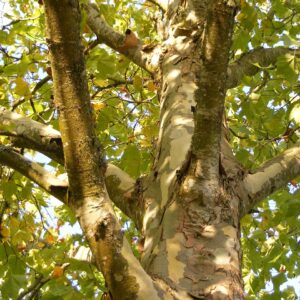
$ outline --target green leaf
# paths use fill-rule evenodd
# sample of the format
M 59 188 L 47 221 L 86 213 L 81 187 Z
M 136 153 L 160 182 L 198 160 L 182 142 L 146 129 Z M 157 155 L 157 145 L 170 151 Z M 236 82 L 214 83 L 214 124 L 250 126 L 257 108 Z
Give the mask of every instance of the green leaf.
M 132 176 L 136 178 L 140 175 L 140 169 L 141 159 L 140 152 L 136 145 L 131 145 L 127 146 L 125 150 L 121 159 L 120 166 L 123 170 L 127 172 Z
M 16 184 L 12 181 L 8 182 L 2 182 L 1 187 L 1 189 L 3 193 L 3 197 L 7 200 L 11 200 L 13 196 L 16 192 L 17 186 L 16 188 Z
M 77 219 L 73 211 L 71 211 L 71 209 L 65 205 L 62 205 L 55 207 L 55 214 L 59 220 L 66 222 L 68 222 L 72 225 L 74 225 L 77 221 Z
M 6 276 L 6 277 L 2 286 L 1 287 L 1 293 L 4 298 L 16 299 L 18 294 L 19 294 L 20 289 L 24 287 L 26 285 L 27 281 L 26 277 L 25 275 L 21 275 L 13 274 L 13 272 L 11 270 Z
M 246 50 L 248 46 L 249 45 L 247 45 L 251 37 L 250 36 L 249 31 L 243 30 L 241 30 L 234 39 L 232 47 L 234 49 Z
M 136 75 L 133 80 L 133 84 L 135 88 L 137 91 L 141 91 L 143 88 L 143 81 L 142 77 L 141 77 L 137 75 Z
M 71 286 L 67 285 L 64 284 L 64 280 L 63 278 L 59 278 L 59 279 L 50 281 L 43 287 L 45 287 L 47 291 L 42 299 L 65 299 L 66 296 L 73 293 L 73 290 Z
M 295 82 L 297 80 L 298 76 L 298 75 L 295 69 L 295 60 L 294 56 L 288 55 L 287 55 L 279 57 L 276 64 L 277 68 L 277 72 L 278 74 L 282 74 L 285 78 L 287 80 L 291 82 Z

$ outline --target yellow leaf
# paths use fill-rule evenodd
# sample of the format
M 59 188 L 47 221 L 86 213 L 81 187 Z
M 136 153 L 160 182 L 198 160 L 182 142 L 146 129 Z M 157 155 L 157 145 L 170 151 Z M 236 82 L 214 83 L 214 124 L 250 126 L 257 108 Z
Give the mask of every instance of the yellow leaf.
M 26 249 L 26 245 L 27 246 L 25 241 L 23 240 L 24 241 L 20 241 L 17 245 L 17 250 L 20 252 Z
M 286 272 L 286 266 L 281 264 L 279 270 L 279 272 L 284 273 Z
M 134 135 L 130 135 L 129 137 L 128 135 L 128 142 L 131 142 L 135 140 L 135 136 Z
M 3 238 L 8 238 L 10 235 L 10 231 L 8 227 L 3 227 L 2 229 L 1 227 L 0 233 Z
M 153 81 L 149 81 L 147 84 L 147 86 L 148 90 L 152 92 L 156 91 L 156 87 Z
M 63 276 L 64 270 L 61 266 L 55 266 L 52 273 L 52 277 L 54 278 L 58 278 Z
M 92 103 L 93 108 L 95 111 L 99 111 L 103 110 L 106 106 L 106 104 L 102 102 L 98 102 L 96 103 Z
M 108 86 L 108 81 L 107 80 L 99 79 L 95 79 L 94 82 L 98 87 L 104 87 Z
M 37 245 L 38 248 L 41 249 L 45 247 L 45 243 L 41 242 L 38 242 Z
M 15 93 L 19 95 L 20 96 L 25 96 L 30 94 L 30 90 L 28 84 L 23 78 L 19 77 L 15 80 L 16 87 L 15 85 Z
M 47 234 L 46 239 L 47 243 L 51 245 L 55 243 L 55 237 L 53 235 L 49 234 Z
M 11 217 L 10 220 L 10 227 L 13 228 L 18 228 L 20 224 L 19 220 L 17 218 L 13 217 Z
M 295 187 L 297 187 L 297 182 L 298 184 L 297 180 L 293 179 L 294 180 L 290 180 L 290 184 L 291 184 Z

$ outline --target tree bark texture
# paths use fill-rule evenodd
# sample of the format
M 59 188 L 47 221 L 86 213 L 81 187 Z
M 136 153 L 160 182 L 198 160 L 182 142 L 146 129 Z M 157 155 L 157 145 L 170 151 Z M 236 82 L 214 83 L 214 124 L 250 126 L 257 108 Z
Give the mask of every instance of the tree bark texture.
M 182 292 L 179 299 L 243 299 L 241 272 L 241 252 L 239 238 L 240 231 L 239 226 L 240 210 L 238 197 L 228 187 L 225 176 L 220 172 L 220 156 L 223 112 L 226 89 L 227 68 L 235 8 L 222 1 L 203 2 L 187 1 L 182 5 L 172 2 L 167 13 L 168 19 L 165 31 L 169 33 L 161 63 L 161 91 L 160 96 L 161 110 L 158 152 L 151 181 L 146 189 L 145 198 L 146 209 L 144 219 L 145 249 L 142 262 L 146 269 L 153 277 L 159 278 Z
M 80 41 L 80 12 L 78 0 L 49 0 L 44 2 L 47 28 L 47 38 L 50 51 L 50 55 L 54 85 L 54 96 L 59 114 L 59 123 L 63 145 L 65 166 L 69 180 L 69 189 L 68 198 L 69 204 L 74 210 L 94 256 L 97 266 L 102 272 L 114 298 L 119 299 L 158 299 L 157 293 L 150 278 L 141 267 L 138 261 L 134 256 L 118 222 L 106 189 L 104 180 L 105 164 L 102 157 L 103 153 L 95 134 L 92 110 L 91 108 L 84 63 L 83 48 Z
M 116 167 L 105 163 L 102 147 L 96 137 L 85 70 L 84 57 L 80 39 L 80 12 L 78 0 L 44 0 L 47 28 L 47 39 L 49 46 L 54 84 L 54 97 L 58 112 L 61 135 L 53 129 L 10 112 L 0 110 L 1 134 L 13 137 L 15 145 L 39 151 L 61 164 L 65 164 L 68 180 L 63 181 L 48 173 L 45 169 L 25 158 L 8 146 L 0 146 L 0 163 L 14 168 L 71 207 L 75 212 L 92 251 L 97 267 L 103 274 L 113 298 L 118 300 L 127 299 L 244 299 L 241 271 L 240 218 L 263 198 L 283 186 L 291 179 L 300 174 L 300 148 L 298 144 L 249 174 L 236 160 L 226 139 L 226 125 L 224 121 L 224 102 L 226 90 L 239 84 L 243 75 L 253 75 L 260 70 L 254 64 L 266 66 L 275 62 L 278 55 L 292 51 L 281 47 L 274 49 L 254 49 L 229 66 L 228 61 L 235 14 L 238 8 L 238 1 L 212 0 L 159 1 L 160 9 L 164 11 L 163 42 L 146 54 L 140 45 L 136 48 L 122 50 L 123 35 L 114 31 L 104 20 L 95 5 L 85 4 L 88 24 L 98 37 L 111 48 L 124 54 L 136 64 L 149 72 L 159 84 L 160 124 L 156 157 L 149 175 L 135 182 L 127 174 Z M 141 261 L 135 258 L 125 237 L 113 209 L 111 200 L 133 220 L 145 239 Z

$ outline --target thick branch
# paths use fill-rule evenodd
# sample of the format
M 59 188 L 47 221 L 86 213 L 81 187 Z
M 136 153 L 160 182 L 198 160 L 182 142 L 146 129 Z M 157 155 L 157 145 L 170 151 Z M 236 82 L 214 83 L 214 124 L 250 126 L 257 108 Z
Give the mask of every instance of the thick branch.
M 11 168 L 19 172 L 43 188 L 43 189 L 63 202 L 65 202 L 66 198 L 65 196 L 67 191 L 68 186 L 68 182 L 65 180 L 60 180 L 55 176 L 44 169 L 43 167 L 36 163 L 29 160 L 16 152 L 11 148 L 0 144 L 0 164 L 6 165 Z
M 195 128 L 192 140 L 192 168 L 197 170 L 195 175 L 200 178 L 206 178 L 201 180 L 204 186 L 200 188 L 204 191 L 208 185 L 210 196 L 206 195 L 206 200 L 209 206 L 213 207 L 212 203 L 216 198 L 217 192 L 219 188 L 219 178 L 220 146 L 222 127 L 222 119 L 226 89 L 225 83 L 228 64 L 228 58 L 231 42 L 231 38 L 233 30 L 234 19 L 236 8 L 227 4 L 226 1 L 212 1 L 207 12 L 207 22 L 202 41 L 200 74 L 198 84 L 198 89 L 195 94 L 197 103 L 194 114 L 195 122 Z
M 51 127 L 22 116 L 19 114 L 0 108 L 0 135 L 13 136 L 13 146 L 35 150 L 40 152 L 59 163 L 64 164 L 63 152 L 60 132 Z M 118 208 L 134 221 L 137 227 L 141 229 L 141 219 L 142 211 L 136 209 L 137 196 L 134 192 L 135 186 L 135 181 L 126 173 L 117 167 L 111 164 L 108 164 L 105 174 L 105 180 L 110 198 Z M 14 169 L 17 169 L 7 163 L 4 160 L 2 163 Z M 28 177 L 26 174 L 18 170 L 22 174 Z M 49 191 L 41 185 L 45 190 Z
M 61 137 L 59 131 L 55 130 L 51 126 L 47 126 L 35 121 L 28 118 L 22 116 L 14 112 L 9 111 L 3 108 L 0 108 L 0 135 L 6 135 L 14 137 L 14 146 L 28 148 L 39 151 L 40 152 L 54 160 L 62 164 L 63 164 L 63 154 L 61 141 Z
M 246 191 L 248 200 L 244 199 L 244 203 L 242 203 L 243 209 L 243 214 L 247 213 L 253 208 L 262 200 L 277 190 L 285 186 L 291 180 L 300 175 L 300 143 L 297 143 L 294 147 L 287 150 L 280 155 L 270 160 L 265 163 L 253 173 L 246 176 L 244 180 L 244 187 Z
M 155 50 L 154 49 L 149 53 L 144 52 L 140 43 L 137 47 L 129 48 L 123 47 L 125 39 L 124 35 L 117 32 L 107 24 L 101 16 L 96 4 L 91 4 L 83 5 L 87 13 L 87 22 L 92 31 L 95 33 L 100 41 L 105 43 L 106 45 L 119 52 L 123 54 L 136 64 L 151 73 L 155 70 L 158 66 L 160 51 L 160 47 L 157 46 Z
M 276 48 L 257 48 L 252 50 L 247 53 L 243 54 L 238 60 L 230 64 L 227 70 L 227 76 L 228 76 L 226 85 L 228 89 L 238 86 L 241 82 L 244 76 L 252 76 L 259 72 L 262 69 L 259 67 L 267 67 L 270 65 L 274 64 L 279 56 L 283 55 L 288 53 L 297 55 L 299 58 L 300 54 L 300 49 L 293 49 L 282 47 L 278 47 Z

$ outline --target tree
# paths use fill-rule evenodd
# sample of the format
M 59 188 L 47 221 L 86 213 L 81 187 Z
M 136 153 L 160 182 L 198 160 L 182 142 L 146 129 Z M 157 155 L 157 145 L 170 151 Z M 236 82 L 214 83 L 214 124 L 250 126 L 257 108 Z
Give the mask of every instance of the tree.
M 242 251 L 246 295 L 251 299 L 267 299 L 271 297 L 295 299 L 295 289 L 280 286 L 290 278 L 299 276 L 299 187 L 297 178 L 300 174 L 299 115 L 299 52 L 298 48 L 300 7 L 297 1 L 194 1 L 152 1 L 140 2 L 120 1 L 92 4 L 88 1 L 64 0 L 37 1 L 12 1 L 1 32 L 1 144 L 0 148 L 1 178 L 1 244 L 0 249 L 1 297 L 17 299 L 121 299 L 241 299 L 245 297 L 242 276 Z M 75 224 L 77 219 L 84 234 L 58 236 L 64 223 Z M 48 194 L 64 203 L 55 207 L 56 227 L 49 225 L 45 213 L 53 200 Z M 40 152 L 51 161 L 37 162 Z M 272 294 L 264 290 L 269 281 L 273 286 Z

